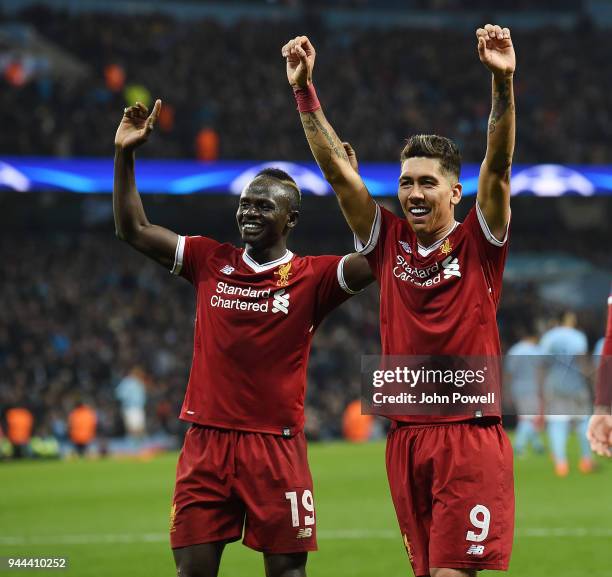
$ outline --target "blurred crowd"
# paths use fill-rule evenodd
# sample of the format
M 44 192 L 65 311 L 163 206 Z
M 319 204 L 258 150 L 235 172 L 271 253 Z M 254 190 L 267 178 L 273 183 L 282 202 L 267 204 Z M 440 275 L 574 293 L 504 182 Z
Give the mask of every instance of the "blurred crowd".
M 114 387 L 138 362 L 149 366 L 149 373 L 156 376 L 147 382 L 148 401 L 152 411 L 151 431 L 165 427 L 169 431 L 176 430 L 175 407 L 180 403 L 190 364 L 190 341 L 178 336 L 191 333 L 190 288 L 167 279 L 169 286 L 162 286 L 163 275 L 128 251 L 120 251 L 114 238 L 56 237 L 42 251 L 38 240 L 24 240 L 17 251 L 4 242 L 2 251 L 4 278 L 1 300 L 4 311 L 0 325 L 0 403 L 4 406 L 26 402 L 35 415 L 36 428 L 42 436 L 52 434 L 63 437 L 67 415 L 79 401 L 96 406 L 99 436 L 112 436 L 124 432 Z
M 33 435 L 69 440 L 68 417 L 77 405 L 84 404 L 95 409 L 97 420 L 97 436 L 101 439 L 140 433 L 129 429 L 138 415 L 132 410 L 142 401 L 146 416 L 143 435 L 180 435 L 183 426 L 177 418 L 188 378 L 193 347 L 192 339 L 195 304 L 191 285 L 175 277 L 113 238 L 85 234 L 46 238 L 43 250 L 39 239 L 25 239 L 17 245 L 2 242 L 3 289 L 0 298 L 3 313 L 0 322 L 0 414 L 11 407 L 24 406 L 33 414 Z M 376 353 L 378 349 L 378 316 L 375 290 L 353 299 L 324 324 L 317 337 L 310 364 L 308 399 L 309 434 L 315 439 L 340 436 L 342 414 L 348 401 L 359 396 L 359 359 L 362 351 Z
M 479 162 L 484 154 L 487 119 L 491 107 L 489 77 L 478 60 L 473 34 L 458 30 L 327 28 L 314 12 L 299 23 L 287 21 L 243 21 L 227 26 L 211 20 L 177 21 L 166 15 L 69 14 L 42 7 L 24 10 L 16 21 L 32 26 L 37 33 L 80 61 L 87 73 L 79 78 L 53 76 L 46 66 L 36 66 L 6 52 L 0 60 L 0 125 L 9 128 L 0 132 L 0 154 L 88 155 L 105 156 L 112 154 L 113 135 L 125 104 L 137 99 L 151 103 L 157 96 L 165 101 L 157 133 L 143 154 L 159 157 L 298 160 L 311 158 L 287 83 L 280 47 L 295 34 L 309 33 L 318 53 L 314 79 L 324 108 L 340 135 L 353 143 L 361 160 L 390 161 L 397 159 L 404 139 L 412 133 L 434 132 L 455 138 L 466 161 Z M 612 159 L 612 98 L 612 76 L 603 73 L 612 57 L 612 36 L 605 30 L 595 29 L 585 17 L 572 29 L 540 29 L 512 32 L 518 56 L 516 83 L 519 134 L 515 162 L 606 163 Z M 448 9 L 459 3 L 448 0 L 439 4 Z
M 70 430 L 74 409 L 85 406 L 95 411 L 95 433 L 102 450 L 106 441 L 118 437 L 165 436 L 179 438 L 185 427 L 177 418 L 188 378 L 191 360 L 195 303 L 191 284 L 173 276 L 109 235 L 92 233 L 23 236 L 17 244 L 5 236 L 0 249 L 4 284 L 0 296 L 0 414 L 5 431 L 7 408 L 24 406 L 32 413 L 32 435 L 68 443 L 74 434 Z M 379 353 L 377 290 L 375 286 L 339 307 L 322 325 L 315 338 L 309 366 L 307 398 L 307 434 L 312 440 L 341 437 L 343 416 L 349 403 L 359 397 L 361 355 Z M 520 328 L 537 317 L 545 320 L 554 311 L 538 298 L 535 286 L 519 283 L 506 288 L 498 318 L 505 350 L 521 337 Z M 580 316 L 581 326 L 586 329 L 592 345 L 597 338 L 602 315 Z M 91 428 L 92 417 L 83 410 L 76 427 L 85 432 Z
M 229 0 L 235 3 L 265 4 L 270 5 L 299 6 L 304 7 L 314 5 L 323 8 L 366 8 L 414 10 L 437 10 L 486 11 L 491 9 L 490 0 Z M 541 10 L 551 10 L 556 11 L 579 10 L 584 7 L 584 0 L 538 0 L 537 8 Z M 497 0 L 495 5 L 496 11 L 507 11 L 525 9 L 534 9 L 534 4 L 529 0 Z

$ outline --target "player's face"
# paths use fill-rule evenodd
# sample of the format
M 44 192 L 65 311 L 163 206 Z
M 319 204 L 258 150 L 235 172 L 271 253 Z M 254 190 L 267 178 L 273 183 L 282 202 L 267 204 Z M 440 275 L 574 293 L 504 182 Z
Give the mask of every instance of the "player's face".
M 246 244 L 263 247 L 270 246 L 286 236 L 290 228 L 294 227 L 297 220 L 297 213 L 291 211 L 287 197 L 281 188 L 273 185 L 264 188 L 259 186 L 248 185 L 241 194 L 237 214 L 237 221 L 242 240 Z
M 398 196 L 403 210 L 410 225 L 417 234 L 433 235 L 448 228 L 454 222 L 454 207 L 459 201 L 461 197 L 461 184 L 453 181 L 453 177 L 442 170 L 438 159 L 419 157 L 405 159 L 402 165 L 402 170 L 399 180 Z

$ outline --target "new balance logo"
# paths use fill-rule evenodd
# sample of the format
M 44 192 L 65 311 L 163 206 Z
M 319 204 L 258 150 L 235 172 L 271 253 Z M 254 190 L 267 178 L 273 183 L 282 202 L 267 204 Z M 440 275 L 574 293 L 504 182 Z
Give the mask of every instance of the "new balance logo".
M 305 528 L 299 530 L 296 537 L 297 539 L 310 538 L 312 537 L 312 528 Z
M 453 276 L 460 278 L 461 276 L 460 267 L 458 259 L 450 256 L 443 261 L 442 260 L 443 274 L 445 279 L 449 279 Z
M 403 241 L 399 241 L 399 243 L 404 250 L 409 254 L 412 254 L 412 250 L 410 246 L 407 242 Z
M 290 293 L 286 293 L 286 289 L 282 289 L 273 293 L 272 313 L 282 312 L 287 315 L 288 313 Z
M 471 545 L 467 551 L 466 553 L 470 555 L 483 555 L 485 547 L 486 546 L 480 545 Z
M 225 265 L 220 271 L 221 273 L 229 275 L 233 272 L 234 272 L 235 268 L 229 265 Z

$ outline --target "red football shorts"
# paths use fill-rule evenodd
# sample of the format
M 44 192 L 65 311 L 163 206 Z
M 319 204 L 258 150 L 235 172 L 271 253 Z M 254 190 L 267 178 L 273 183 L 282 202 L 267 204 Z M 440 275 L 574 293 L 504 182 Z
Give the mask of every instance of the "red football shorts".
M 386 453 L 387 470 L 391 493 L 402 535 L 415 576 L 429 575 L 430 568 L 462 568 L 507 570 L 512 549 L 514 522 L 513 454 L 510 442 L 500 423 L 481 423 L 469 422 L 452 424 L 404 425 L 394 428 L 389 434 Z
M 244 534 L 243 544 L 260 552 L 282 554 L 317 550 L 312 478 L 307 461 L 306 441 L 302 432 L 290 438 L 266 434 L 226 430 L 192 425 L 187 433 L 178 462 L 176 484 L 171 512 L 170 535 L 172 548 L 222 541 L 237 541 Z

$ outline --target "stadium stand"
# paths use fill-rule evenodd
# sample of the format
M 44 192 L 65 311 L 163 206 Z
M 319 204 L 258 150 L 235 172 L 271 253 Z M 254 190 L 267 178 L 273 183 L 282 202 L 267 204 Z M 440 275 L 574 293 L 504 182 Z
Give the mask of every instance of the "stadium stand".
M 310 156 L 293 112 L 293 102 L 286 85 L 279 49 L 289 36 L 308 30 L 318 50 L 317 81 L 322 102 L 341 135 L 353 143 L 361 160 L 390 161 L 397 158 L 402 140 L 414 132 L 438 132 L 457 139 L 466 161 L 480 162 L 484 150 L 483 136 L 489 111 L 488 79 L 477 60 L 471 30 L 444 30 L 444 43 L 436 44 L 429 29 L 341 27 L 333 29 L 313 11 L 303 21 L 266 21 L 264 35 L 257 21 L 242 18 L 230 24 L 209 19 L 176 19 L 167 14 L 139 14 L 133 17 L 110 13 L 66 12 L 41 6 L 27 7 L 4 23 L 5 36 L 22 39 L 18 49 L 6 53 L 0 64 L 0 125 L 13 127 L 0 135 L 0 154 L 108 156 L 108 141 L 98 135 L 114 133 L 119 112 L 127 99 L 161 97 L 167 106 L 159 126 L 163 136 L 150 144 L 145 154 L 158 157 L 195 157 L 201 129 L 213 140 L 212 155 L 227 159 L 280 158 L 299 160 Z M 588 16 L 572 19 L 570 27 L 512 31 L 520 50 L 520 73 L 515 81 L 519 111 L 516 162 L 604 163 L 612 157 L 609 135 L 612 131 L 611 77 L 599 72 L 612 57 L 612 38 L 607 30 L 594 27 Z M 44 56 L 31 56 L 27 41 L 35 35 L 79 65 L 69 79 Z M 415 8 L 455 10 L 466 4 L 455 0 L 413 1 Z M 526 3 L 507 0 L 499 8 L 519 8 Z M 570 1 L 545 3 L 546 8 L 576 5 Z M 31 109 L 31 115 L 19 114 L 21 107 Z M 542 69 L 547 71 L 547 82 L 542 82 Z M 471 8 L 486 8 L 484 1 Z M 580 98 L 572 97 L 580 86 Z M 453 21 L 439 20 L 442 27 Z M 460 76 L 448 72 L 462 69 Z

